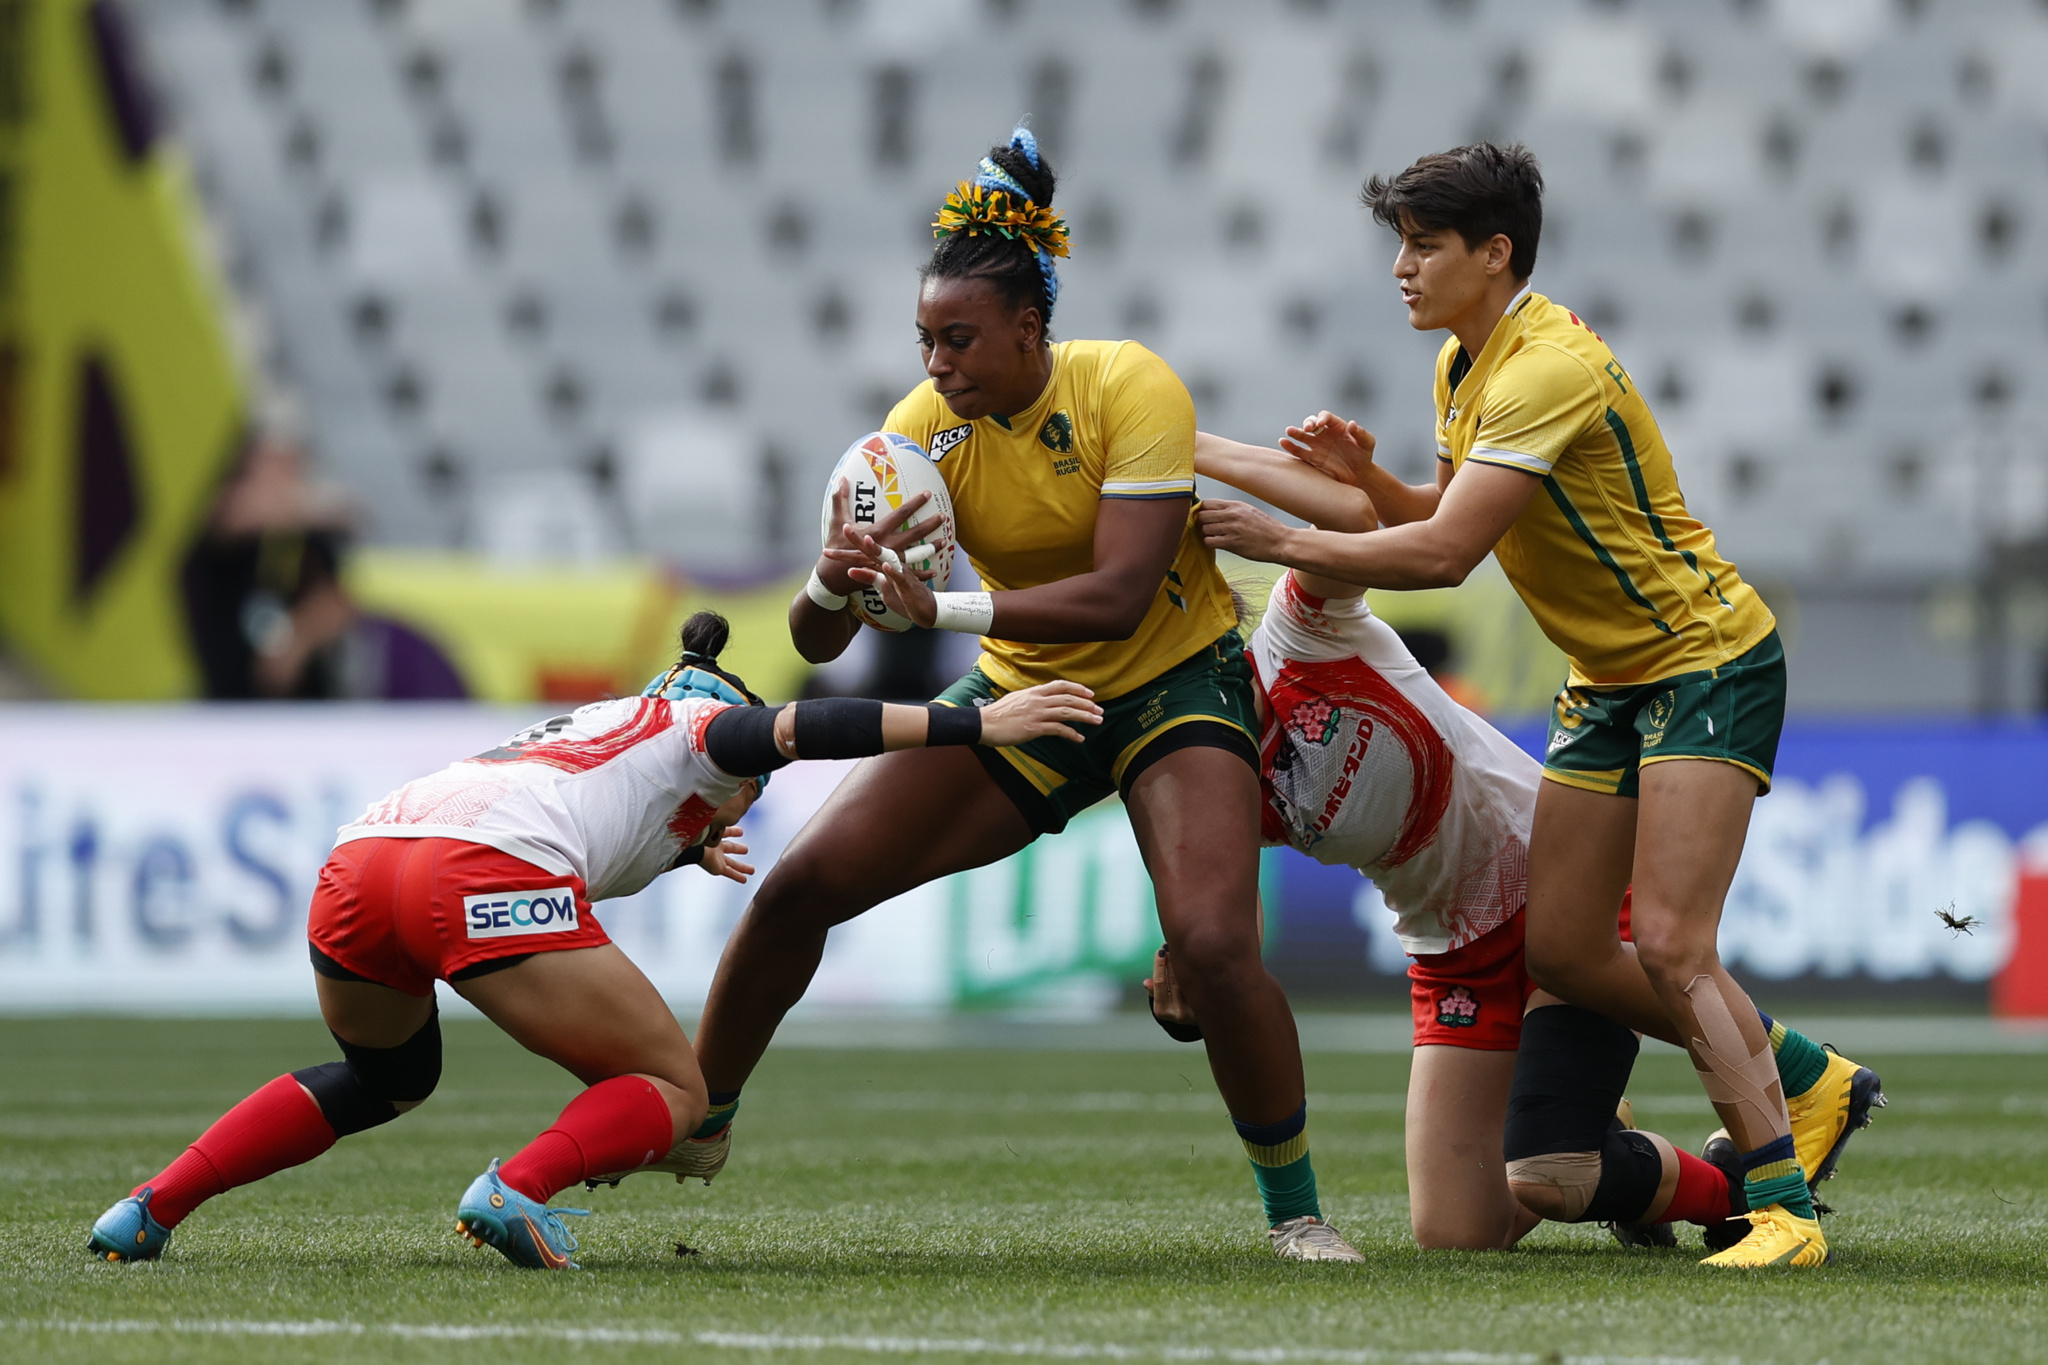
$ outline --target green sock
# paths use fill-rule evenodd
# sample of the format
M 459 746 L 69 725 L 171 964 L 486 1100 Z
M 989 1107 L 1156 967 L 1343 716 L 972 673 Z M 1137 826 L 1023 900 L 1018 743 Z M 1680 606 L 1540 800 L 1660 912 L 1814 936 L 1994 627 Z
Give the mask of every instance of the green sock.
M 1752 1210 L 1759 1210 L 1776 1203 L 1798 1217 L 1809 1219 L 1815 1218 L 1811 1197 L 1792 1137 L 1786 1135 L 1756 1150 L 1742 1154 L 1745 1196 Z
M 1321 1217 L 1316 1185 L 1305 1133 L 1305 1103 L 1293 1116 L 1271 1125 L 1252 1125 L 1233 1119 L 1233 1123 L 1246 1149 L 1270 1227 L 1303 1215 Z
M 705 1119 L 691 1135 L 691 1139 L 703 1139 L 715 1136 L 718 1132 L 730 1124 L 738 1108 L 740 1092 L 715 1092 L 708 1096 L 709 1104 Z
M 1828 1055 L 1823 1048 L 1804 1035 L 1776 1021 L 1759 1009 L 1759 1017 L 1768 1030 L 1771 1048 L 1775 1056 L 1784 1095 L 1788 1101 L 1806 1092 L 1819 1082 L 1828 1065 Z

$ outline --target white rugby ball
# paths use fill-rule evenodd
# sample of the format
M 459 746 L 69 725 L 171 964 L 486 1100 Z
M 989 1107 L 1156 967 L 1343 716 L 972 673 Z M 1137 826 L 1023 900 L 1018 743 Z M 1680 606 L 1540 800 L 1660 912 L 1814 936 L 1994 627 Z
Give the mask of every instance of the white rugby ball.
M 833 529 L 833 493 L 843 478 L 849 486 L 849 519 L 856 529 L 872 533 L 882 526 L 901 524 L 887 515 L 918 494 L 929 492 L 933 497 L 913 518 L 922 521 L 935 514 L 942 518 L 941 525 L 903 553 L 915 563 L 917 547 L 930 546 L 930 556 L 922 565 L 936 571 L 931 586 L 942 591 L 949 581 L 955 550 L 955 519 L 948 489 L 935 465 L 917 443 L 897 433 L 875 432 L 858 439 L 843 453 L 829 477 L 821 513 L 821 542 L 830 538 Z M 910 629 L 914 622 L 888 609 L 878 588 L 864 585 L 852 595 L 849 607 L 862 622 L 892 634 Z

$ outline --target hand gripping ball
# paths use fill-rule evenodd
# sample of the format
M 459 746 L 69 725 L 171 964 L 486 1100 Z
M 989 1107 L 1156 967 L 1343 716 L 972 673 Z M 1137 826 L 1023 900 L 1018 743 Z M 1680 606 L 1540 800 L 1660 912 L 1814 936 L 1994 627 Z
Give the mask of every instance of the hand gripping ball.
M 843 478 L 849 485 L 849 518 L 856 530 L 876 535 L 901 525 L 901 518 L 889 515 L 919 493 L 930 492 L 932 499 L 912 519 L 922 521 L 935 514 L 943 520 L 936 530 L 901 552 L 906 560 L 937 571 L 930 585 L 942 591 L 949 580 L 955 549 L 955 521 L 949 492 L 937 468 L 917 443 L 896 433 L 878 432 L 861 437 L 844 451 L 828 479 L 821 514 L 821 542 L 832 536 L 833 491 Z M 914 622 L 888 609 L 878 587 L 857 585 L 848 606 L 863 623 L 891 633 L 910 629 Z

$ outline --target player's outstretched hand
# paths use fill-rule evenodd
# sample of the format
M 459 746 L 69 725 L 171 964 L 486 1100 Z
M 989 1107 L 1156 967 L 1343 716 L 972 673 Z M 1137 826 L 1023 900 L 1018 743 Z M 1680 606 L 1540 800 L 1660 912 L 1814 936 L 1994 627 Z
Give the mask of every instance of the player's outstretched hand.
M 937 571 L 927 566 L 931 560 L 930 547 L 918 547 L 927 553 L 909 563 L 894 549 L 884 545 L 874 536 L 860 535 L 854 547 L 849 549 L 827 549 L 824 555 L 848 566 L 847 575 L 855 584 L 878 586 L 888 609 L 922 627 L 929 628 L 935 624 L 937 604 L 929 583 Z
M 1282 449 L 1337 481 L 1362 488 L 1376 448 L 1376 438 L 1362 426 L 1325 410 L 1306 418 L 1301 425 L 1288 427 L 1280 442 Z
M 850 551 L 856 548 L 864 535 L 851 524 L 850 482 L 842 477 L 832 489 L 831 530 L 824 543 L 816 569 L 820 580 L 828 591 L 844 596 L 857 591 L 848 573 L 849 566 L 865 562 L 861 556 L 848 559 L 833 555 L 834 551 Z M 943 526 L 943 517 L 936 515 L 917 521 L 911 520 L 932 499 L 929 492 L 915 494 L 889 515 L 887 523 L 882 524 L 871 538 L 879 545 L 899 553 Z
M 737 838 L 745 832 L 738 826 L 733 826 L 720 832 L 714 832 L 714 838 L 708 841 L 700 866 L 710 875 L 727 878 L 743 885 L 756 870 L 753 864 L 741 860 L 748 852 L 748 846 Z
M 1207 547 L 1228 551 L 1254 561 L 1281 562 L 1289 528 L 1247 503 L 1204 499 L 1197 513 L 1198 528 Z
M 1080 743 L 1084 736 L 1072 726 L 1100 724 L 1103 710 L 1094 700 L 1091 690 L 1075 682 L 1058 680 L 1007 694 L 981 709 L 982 727 L 981 744 L 992 747 L 1011 747 L 1039 737 L 1056 736 Z

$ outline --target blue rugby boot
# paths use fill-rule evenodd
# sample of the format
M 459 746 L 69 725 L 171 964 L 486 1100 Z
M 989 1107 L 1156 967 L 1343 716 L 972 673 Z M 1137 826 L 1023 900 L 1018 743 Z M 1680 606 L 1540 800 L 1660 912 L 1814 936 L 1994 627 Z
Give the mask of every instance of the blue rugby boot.
M 569 1256 L 579 1245 L 562 1220 L 564 1215 L 588 1216 L 588 1210 L 554 1209 L 507 1186 L 498 1175 L 500 1161 L 494 1158 L 487 1170 L 473 1181 L 459 1203 L 455 1231 L 469 1237 L 475 1246 L 491 1245 L 514 1263 L 528 1268 L 552 1270 L 579 1269 Z
M 118 1201 L 97 1219 L 89 1235 L 88 1251 L 111 1262 L 154 1260 L 160 1258 L 173 1230 L 163 1227 L 149 1213 L 148 1205 L 154 1194 L 153 1188 L 146 1187 L 138 1193 Z

